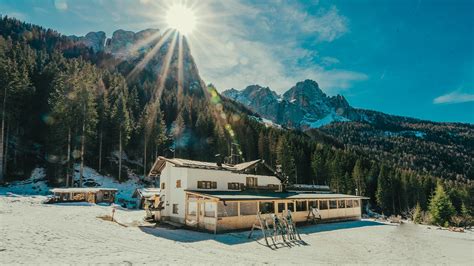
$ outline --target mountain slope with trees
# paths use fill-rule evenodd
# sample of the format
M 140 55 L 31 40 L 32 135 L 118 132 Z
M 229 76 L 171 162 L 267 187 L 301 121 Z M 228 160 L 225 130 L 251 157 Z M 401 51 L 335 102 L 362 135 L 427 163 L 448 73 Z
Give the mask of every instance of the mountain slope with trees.
M 88 166 L 125 182 L 131 173 L 145 176 L 158 155 L 213 161 L 216 154 L 229 155 L 234 146 L 243 160 L 263 159 L 276 169 L 279 164 L 288 183 L 327 184 L 336 192 L 370 196 L 372 205 L 385 213 L 399 213 L 407 211 L 419 204 L 423 210 L 427 210 L 431 195 L 440 176 L 400 166 L 383 157 L 373 156 L 362 149 L 356 149 L 322 131 L 308 132 L 269 126 L 261 122 L 259 115 L 239 103 L 221 96 L 212 85 L 206 85 L 201 79 L 185 39 L 174 38 L 166 38 L 170 33 L 164 32 L 150 45 L 130 57 L 117 57 L 106 51 L 89 47 L 83 43 L 53 31 L 3 16 L 0 22 L 0 79 L 3 116 L 2 121 L 2 182 L 26 178 L 34 167 L 45 167 L 51 185 L 64 186 L 81 185 L 81 180 L 72 180 L 73 165 Z M 443 181 L 456 212 L 460 213 L 463 205 L 472 212 L 474 190 L 471 182 L 463 177 L 456 180 Z

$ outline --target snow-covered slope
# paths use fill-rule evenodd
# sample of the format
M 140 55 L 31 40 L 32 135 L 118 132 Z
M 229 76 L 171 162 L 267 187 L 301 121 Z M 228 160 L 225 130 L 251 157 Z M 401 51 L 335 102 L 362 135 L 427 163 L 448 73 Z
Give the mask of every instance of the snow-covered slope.
M 124 204 L 131 207 L 134 202 L 131 197 L 136 188 L 140 188 L 144 186 L 139 177 L 134 175 L 130 175 L 127 181 L 121 183 L 111 177 L 102 175 L 98 173 L 93 169 L 85 166 L 84 171 L 83 187 L 100 187 L 115 188 L 118 190 L 116 202 L 122 205 Z M 50 190 L 52 187 L 48 184 L 44 169 L 42 168 L 37 168 L 32 171 L 31 177 L 25 180 L 14 182 L 5 187 L 0 187 L 0 195 L 10 194 L 27 195 L 46 195 L 50 194 Z M 78 164 L 75 168 L 75 174 L 74 178 L 76 182 L 79 180 L 79 168 Z

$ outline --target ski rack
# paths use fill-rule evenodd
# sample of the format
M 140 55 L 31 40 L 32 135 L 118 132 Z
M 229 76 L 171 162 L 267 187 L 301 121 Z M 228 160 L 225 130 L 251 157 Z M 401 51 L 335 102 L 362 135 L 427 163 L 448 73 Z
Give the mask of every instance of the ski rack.
M 266 245 L 271 248 L 277 248 L 282 245 L 290 247 L 294 245 L 307 245 L 301 238 L 296 228 L 296 225 L 293 219 L 291 211 L 288 211 L 279 216 L 275 214 L 263 215 L 259 212 L 257 215 L 257 220 L 252 227 L 248 238 L 251 238 L 255 229 L 260 229 L 262 233 L 265 240 Z

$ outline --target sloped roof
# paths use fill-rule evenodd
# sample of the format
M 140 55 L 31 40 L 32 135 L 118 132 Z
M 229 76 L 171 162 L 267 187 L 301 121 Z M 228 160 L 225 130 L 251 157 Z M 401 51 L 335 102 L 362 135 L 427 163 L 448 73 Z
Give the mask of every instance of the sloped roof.
M 317 193 L 283 192 L 257 191 L 210 191 L 188 190 L 188 192 L 201 195 L 205 197 L 215 198 L 221 200 L 270 200 L 287 199 L 289 200 L 294 199 L 294 200 L 301 199 L 299 200 L 308 199 L 369 199 L 369 198 L 360 196 L 348 195 L 344 194 L 324 193 Z
M 117 189 L 113 188 L 94 187 L 84 187 L 82 188 L 54 188 L 50 190 L 51 192 L 56 193 L 68 193 L 72 192 L 81 193 L 91 192 L 95 193 L 101 191 L 117 191 Z
M 168 162 L 176 166 L 182 167 L 197 168 L 215 170 L 240 171 L 243 171 L 249 168 L 262 161 L 261 159 L 256 160 L 242 163 L 234 165 L 226 164 L 217 165 L 217 163 L 192 160 L 179 158 L 168 158 L 160 156 L 155 162 L 151 170 L 150 171 L 149 176 L 155 176 L 160 173 L 164 166 L 166 162 Z

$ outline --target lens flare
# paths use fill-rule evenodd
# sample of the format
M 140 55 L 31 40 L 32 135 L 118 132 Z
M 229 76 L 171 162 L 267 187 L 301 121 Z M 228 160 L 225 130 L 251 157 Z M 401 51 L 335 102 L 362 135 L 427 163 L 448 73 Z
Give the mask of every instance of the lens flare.
M 189 8 L 184 5 L 178 4 L 170 7 L 167 12 L 166 19 L 167 24 L 170 28 L 178 30 L 181 34 L 186 35 L 192 32 L 196 25 L 196 17 L 192 9 Z

